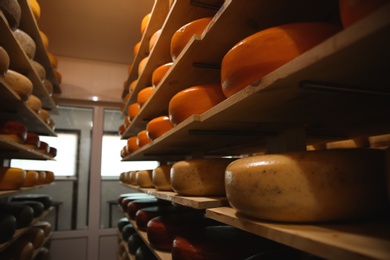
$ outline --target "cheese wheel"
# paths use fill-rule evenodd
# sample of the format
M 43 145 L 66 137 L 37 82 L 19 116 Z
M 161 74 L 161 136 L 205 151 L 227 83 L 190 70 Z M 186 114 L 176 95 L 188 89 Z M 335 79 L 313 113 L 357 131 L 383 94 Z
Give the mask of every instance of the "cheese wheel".
M 141 237 L 136 231 L 135 233 L 131 234 L 128 239 L 127 242 L 127 244 L 128 250 L 131 255 L 135 255 L 135 254 L 137 250 L 144 242 Z
M 201 159 L 185 160 L 177 162 L 173 165 L 170 171 L 170 177 L 172 189 L 176 192 L 182 195 L 199 196 L 225 196 L 225 186 L 224 177 L 226 168 L 234 159 L 220 158 L 209 158 L 207 159 Z
M 155 197 L 142 193 L 142 194 L 135 193 L 134 195 L 130 195 L 125 197 L 121 202 L 121 207 L 124 212 L 128 212 L 128 207 L 130 202 L 132 202 L 136 200 L 144 199 L 155 198 Z
M 9 202 L 7 203 L 0 203 L 0 215 L 1 213 L 5 214 L 4 213 L 10 214 L 14 216 L 16 220 L 16 227 L 17 229 L 24 228 L 30 225 L 33 220 L 34 216 L 34 212 L 32 208 L 29 206 L 19 203 Z
M 138 68 L 138 75 L 141 75 L 143 72 L 149 59 L 148 55 L 147 57 L 143 58 L 140 62 Z
M 2 252 L 2 257 L 4 257 L 4 259 L 10 259 L 27 260 L 31 260 L 33 256 L 34 250 L 34 246 L 30 241 L 23 239 L 16 239 L 13 243 Z
M 50 120 L 50 112 L 47 110 L 42 108 L 42 109 L 39 110 L 38 115 L 46 124 L 49 124 Z
M 145 243 L 142 243 L 137 249 L 135 253 L 135 259 L 140 260 L 157 260 L 160 259 L 156 257 L 150 249 Z
M 133 51 L 134 57 L 136 57 L 138 53 L 140 48 L 141 42 L 140 41 L 138 42 L 134 45 Z
M 32 227 L 26 231 L 22 236 L 21 238 L 30 241 L 33 245 L 34 249 L 37 249 L 43 246 L 44 241 L 45 237 L 44 232 L 41 228 L 36 227 Z
M 341 21 L 344 28 L 347 28 L 374 12 L 382 7 L 386 4 L 390 2 L 389 0 L 372 0 L 368 1 L 360 0 L 339 0 L 339 9 Z
M 137 136 L 133 136 L 127 139 L 127 149 L 130 154 L 136 151 L 140 148 L 137 143 Z
M 176 211 L 176 207 L 172 205 L 159 205 L 161 206 L 156 206 L 148 207 L 140 209 L 136 212 L 135 219 L 136 225 L 137 223 L 137 228 L 142 231 L 146 231 L 147 225 L 147 224 L 152 218 L 166 214 L 172 213 Z
M 128 65 L 128 74 L 130 75 L 131 72 L 133 68 L 133 63 L 132 63 Z M 126 82 L 127 82 L 127 81 L 126 80 Z
M 172 66 L 173 64 L 173 62 L 168 62 L 170 63 L 166 63 L 162 65 L 161 65 L 154 70 L 152 74 L 152 85 L 155 87 L 157 87 L 168 71 Z
M 34 227 L 36 227 L 42 229 L 44 232 L 44 236 L 47 237 L 51 234 L 52 230 L 52 226 L 50 222 L 46 221 L 40 221 L 36 223 L 35 222 Z
M 42 81 L 45 80 L 46 76 L 46 71 L 45 69 L 41 64 L 34 60 L 31 60 L 31 64 L 35 71 L 38 76 Z
M 131 121 L 134 120 L 135 117 L 139 114 L 140 110 L 140 104 L 136 102 L 131 104 L 128 106 L 128 110 L 127 112 L 129 113 L 127 113 L 130 118 Z
M 155 90 L 154 87 L 150 86 L 145 88 L 141 90 L 140 90 L 137 96 L 137 102 L 141 108 L 142 108 L 144 104 L 148 101 L 153 94 Z
M 44 205 L 44 209 L 47 210 L 52 206 L 52 200 L 50 196 L 51 195 L 43 194 L 20 194 L 22 195 L 17 195 L 13 197 L 12 196 L 11 202 L 26 201 L 32 200 L 30 201 L 36 201 L 40 202 Z
M 15 30 L 19 27 L 21 16 L 21 8 L 17 0 L 4 0 L 0 1 L 0 9 L 5 17 L 11 30 Z
M 50 145 L 48 154 L 53 158 L 55 158 L 57 155 L 57 148 L 53 147 L 51 147 Z
M 28 206 L 32 208 L 33 210 L 33 217 L 36 218 L 40 217 L 43 214 L 44 210 L 44 206 L 41 202 L 37 201 L 27 200 L 25 201 L 20 201 L 14 202 L 12 203 L 17 203 L 19 204 Z
M 183 90 L 174 95 L 170 101 L 168 107 L 170 119 L 173 125 L 177 125 L 189 117 L 195 114 L 201 114 L 205 112 L 225 99 L 224 95 L 219 84 L 209 84 L 205 85 L 194 86 Z
M 61 84 L 62 82 L 62 74 L 56 69 L 53 70 L 54 74 L 54 75 L 58 83 Z
M 53 92 L 53 86 L 52 82 L 46 79 L 43 80 L 43 85 L 47 92 L 48 92 L 49 96 L 52 96 Z
M 244 215 L 265 220 L 289 222 L 313 222 L 347 220 L 363 218 L 380 213 L 388 206 L 384 176 L 384 151 L 373 149 L 334 149 L 264 155 L 250 157 L 236 160 L 227 167 L 225 175 L 226 195 L 231 206 Z
M 36 255 L 34 259 L 35 260 L 50 260 L 50 256 L 49 249 L 45 247 L 40 247 L 42 248 L 37 249 L 35 253 Z
M 152 170 L 152 181 L 154 186 L 157 190 L 166 191 L 171 191 L 173 190 L 171 184 L 170 175 L 170 171 L 172 167 L 172 165 L 161 165 Z
M 120 156 L 123 158 L 127 157 L 130 153 L 129 152 L 127 148 L 127 146 L 124 146 L 121 150 L 120 152 Z
M 18 94 L 22 101 L 24 101 L 28 99 L 32 94 L 33 89 L 33 85 L 31 81 L 25 76 L 17 72 L 12 70 L 8 70 L 4 78 L 5 81 L 10 88 Z
M 10 214 L 4 213 L 0 213 L 0 243 L 4 243 L 8 241 L 13 238 L 14 235 L 16 230 L 16 220 L 14 216 Z
M 39 30 L 39 33 L 43 44 L 46 50 L 47 48 L 48 50 L 49 44 L 49 40 L 46 34 L 43 32 Z
M 126 129 L 128 128 L 131 123 L 131 120 L 129 116 L 126 116 L 124 120 L 124 125 Z
M 131 82 L 129 86 L 129 94 L 133 93 L 136 86 L 138 82 L 138 80 L 135 80 Z
M 41 141 L 40 141 L 37 151 L 42 153 L 47 154 L 49 153 L 50 147 L 48 143 Z
M 28 5 L 29 5 L 35 19 L 36 20 L 38 21 L 40 17 L 41 13 L 41 9 L 39 4 L 38 4 L 37 0 L 28 0 Z
M 25 182 L 26 174 L 25 170 L 21 169 L 22 168 L 6 167 L 0 167 L 0 190 L 17 190 L 21 188 Z
M 140 131 L 137 135 L 137 143 L 139 147 L 142 147 L 150 143 L 152 140 L 148 137 L 147 132 L 146 130 L 144 130 Z
M 242 40 L 229 50 L 222 60 L 221 69 L 221 79 L 223 91 L 226 97 L 230 97 L 238 91 L 259 80 L 264 76 L 295 58 L 336 33 L 340 30 L 339 26 L 327 23 L 305 22 L 301 23 L 286 24 L 266 29 L 252 35 Z
M 38 171 L 38 178 L 36 183 L 37 185 L 41 185 L 45 184 L 46 176 L 46 171 Z
M 45 170 L 46 174 L 44 182 L 45 184 L 49 184 L 53 182 L 54 182 L 55 178 L 55 175 L 53 171 L 46 171 Z
M 25 180 L 22 186 L 25 187 L 32 187 L 37 184 L 38 180 L 38 171 L 32 170 L 26 170 Z
M 156 206 L 160 204 L 161 203 L 166 203 L 168 202 L 163 202 L 156 198 L 152 197 L 153 198 L 142 198 L 134 200 L 128 203 L 127 208 L 127 212 L 128 216 L 131 220 L 135 220 L 136 212 L 140 209 L 147 207 Z
M 160 29 L 158 30 L 154 33 L 152 35 L 149 41 L 149 51 L 151 51 L 155 45 L 157 41 L 161 34 L 162 30 L 163 29 Z
M 25 101 L 26 106 L 33 110 L 34 112 L 39 113 L 39 112 L 42 108 L 42 103 L 40 99 L 34 95 L 32 95 L 27 99 L 29 100 Z
M 149 188 L 153 187 L 152 176 L 152 170 L 141 170 L 137 172 L 136 176 L 137 184 L 142 188 Z
M 0 120 L 0 137 L 2 137 L 8 140 L 13 142 L 24 143 L 26 139 L 28 134 L 27 129 L 27 127 L 21 123 L 14 121 L 8 121 Z
M 9 67 L 10 61 L 10 60 L 9 56 L 7 52 L 4 48 L 0 46 L 0 75 L 3 76 L 5 75 Z
M 140 29 L 142 35 L 145 31 L 149 23 L 151 17 L 151 13 L 147 13 L 149 14 L 146 14 L 143 18 L 141 22 L 141 27 Z
M 155 118 L 148 122 L 146 126 L 147 133 L 148 137 L 152 140 L 156 139 L 164 134 L 173 128 L 174 126 L 170 120 L 168 116 L 161 116 L 156 118 Z
M 129 181 L 131 185 L 138 185 L 137 180 L 137 171 L 131 171 L 129 175 Z
M 23 144 L 27 149 L 31 149 L 33 150 L 38 149 L 38 148 L 40 145 L 40 140 L 38 135 L 34 133 L 28 132 L 27 135 L 26 139 Z
M 118 200 L 118 204 L 121 204 L 124 199 L 127 198 L 137 197 L 141 196 L 148 197 L 152 197 L 152 196 L 142 192 L 132 192 L 130 193 L 124 193 L 119 195 L 117 199 Z M 130 173 L 133 171 L 128 172 L 129 174 L 129 179 L 130 177 Z
M 58 67 L 58 60 L 56 56 L 51 52 L 47 51 L 47 54 L 51 65 L 53 69 L 57 69 Z
M 193 36 L 193 35 L 198 34 L 196 35 L 201 35 L 207 26 L 208 26 L 212 19 L 212 17 L 207 17 L 199 19 L 198 19 L 186 24 L 177 30 L 173 35 L 171 41 L 170 48 L 170 52 L 172 60 L 175 61 L 184 48 Z
M 36 51 L 36 46 L 35 42 L 32 38 L 31 36 L 30 36 L 25 32 L 19 29 L 16 29 L 13 33 L 13 34 L 15 38 L 18 42 L 21 47 L 29 59 L 34 59 Z

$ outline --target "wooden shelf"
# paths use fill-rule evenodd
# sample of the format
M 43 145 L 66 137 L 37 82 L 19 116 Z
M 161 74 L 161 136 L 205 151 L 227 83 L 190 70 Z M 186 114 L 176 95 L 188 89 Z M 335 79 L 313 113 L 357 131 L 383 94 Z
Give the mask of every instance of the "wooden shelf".
M 23 145 L 15 142 L 10 141 L 2 137 L 0 137 L 0 158 L 13 159 L 22 159 L 43 160 L 51 160 L 54 158 L 53 157 L 35 150 L 30 149 Z
M 208 155 L 232 155 L 245 153 L 249 150 L 263 151 L 266 139 L 291 128 L 304 128 L 307 138 L 307 145 L 364 136 L 388 133 L 390 129 L 390 121 L 387 113 L 390 109 L 388 86 L 390 78 L 384 70 L 390 66 L 390 52 L 387 47 L 390 43 L 390 19 L 387 15 L 390 11 L 390 5 L 387 6 L 353 26 L 344 30 L 278 69 L 264 77 L 261 81 L 242 90 L 201 115 L 195 115 L 181 123 L 161 137 L 127 157 L 123 160 L 149 160 L 167 157 L 188 156 L 193 152 Z M 162 84 L 137 116 L 135 123 L 141 122 L 138 127 L 132 123 L 123 137 L 133 134 L 147 122 L 147 118 L 141 119 L 146 106 L 163 107 L 169 101 L 158 98 L 165 90 Z M 194 39 L 191 47 L 203 41 Z M 350 66 L 352 59 L 355 66 Z
M 249 232 L 301 250 L 328 259 L 390 259 L 390 223 L 388 219 L 383 219 L 372 221 L 365 221 L 349 223 L 339 223 L 313 225 L 305 224 L 294 224 L 274 223 L 257 220 L 243 216 L 230 207 L 220 207 L 222 208 L 206 209 L 206 216 L 213 219 Z
M 46 184 L 42 185 L 36 185 L 32 187 L 24 187 L 18 190 L 2 191 L 0 191 L 0 197 L 7 197 L 18 193 L 35 189 L 38 189 L 46 187 L 52 184 Z
M 123 184 L 124 185 L 131 188 L 145 193 L 156 197 L 157 198 L 175 203 L 180 205 L 189 207 L 197 209 L 204 209 L 211 208 L 220 207 L 228 205 L 226 197 L 206 197 L 184 196 L 179 196 L 176 192 L 164 191 L 158 191 L 152 188 L 142 188 L 133 185 Z
M 38 24 L 34 18 L 33 14 L 27 0 L 17 0 L 20 6 L 23 14 L 21 17 L 19 28 L 31 36 L 34 40 L 36 44 L 36 53 L 34 59 L 44 67 L 46 71 L 46 79 L 50 81 L 53 85 L 53 93 L 58 94 L 62 92 L 59 84 L 56 78 L 45 47 L 42 41 L 40 33 Z

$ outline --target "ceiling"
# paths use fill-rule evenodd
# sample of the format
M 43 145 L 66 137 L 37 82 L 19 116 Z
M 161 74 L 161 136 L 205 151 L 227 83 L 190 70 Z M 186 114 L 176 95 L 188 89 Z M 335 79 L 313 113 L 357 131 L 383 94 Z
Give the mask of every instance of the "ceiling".
M 153 9 L 154 0 L 38 0 L 41 10 L 41 15 L 38 22 L 40 30 L 48 36 L 49 40 L 49 51 L 58 56 L 125 64 L 130 64 L 133 59 L 133 47 L 142 37 L 140 30 L 142 18 Z

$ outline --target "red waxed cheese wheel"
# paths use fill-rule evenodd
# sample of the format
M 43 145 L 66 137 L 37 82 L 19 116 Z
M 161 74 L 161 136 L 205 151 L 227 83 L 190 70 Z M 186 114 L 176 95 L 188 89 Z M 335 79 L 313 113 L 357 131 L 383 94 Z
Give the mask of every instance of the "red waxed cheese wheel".
M 0 120 L 0 136 L 10 141 L 21 143 L 25 142 L 25 141 L 27 137 L 27 127 L 20 123 L 15 121 L 4 121 Z
M 10 61 L 10 60 L 9 56 L 7 52 L 4 48 L 0 46 L 0 74 L 1 76 L 5 75 L 5 74 L 9 67 Z
M 26 139 L 23 143 L 23 145 L 30 149 L 38 149 L 38 148 L 40 145 L 40 140 L 38 135 L 34 133 L 28 132 L 27 135 Z
M 129 203 L 135 200 L 143 199 L 148 198 L 153 198 L 155 197 L 142 193 L 139 194 L 137 193 L 133 194 L 132 194 L 123 198 L 120 203 L 121 207 L 124 212 L 127 212 L 127 208 Z
M 172 60 L 175 61 L 176 59 L 190 40 L 195 34 L 200 35 L 201 35 L 212 19 L 211 17 L 205 17 L 207 18 L 203 18 L 195 20 L 189 23 L 188 23 L 177 30 L 173 35 L 171 40 L 170 51 Z
M 147 101 L 148 101 L 153 94 L 155 90 L 154 87 L 150 86 L 145 88 L 141 90 L 140 90 L 137 96 L 137 102 L 141 108 Z
M 133 193 L 124 193 L 119 195 L 117 199 L 118 200 L 118 204 L 121 204 L 122 200 L 124 200 L 126 198 L 136 197 L 143 196 L 151 196 L 145 193 L 139 192 L 135 192 Z
M 158 67 L 153 71 L 152 76 L 152 85 L 155 87 L 157 87 L 165 75 L 172 66 L 173 64 L 173 62 L 168 62 L 170 63 L 166 63 Z
M 170 120 L 168 116 L 162 116 L 155 118 L 148 122 L 146 128 L 148 137 L 152 140 L 153 140 L 161 136 L 173 128 L 174 126 Z
M 339 0 L 339 6 L 340 16 L 344 29 L 350 26 L 364 18 L 382 7 L 386 4 L 390 2 L 389 0 L 369 0 L 371 1 L 363 0 Z
M 225 99 L 225 97 L 219 84 L 208 84 L 204 85 L 194 86 L 183 90 L 174 95 L 170 101 L 168 109 L 170 119 L 173 125 L 177 125 L 189 117 L 195 114 L 201 114 L 208 110 L 219 103 Z
M 228 51 L 222 60 L 221 69 L 221 80 L 223 91 L 226 97 L 230 97 L 238 91 L 259 80 L 264 76 L 295 58 L 336 33 L 340 30 L 339 26 L 327 23 L 305 22 L 303 23 L 297 23 L 281 25 L 263 30 L 248 37 L 241 41 Z
M 138 210 L 146 207 L 157 206 L 164 203 L 168 203 L 166 202 L 164 202 L 154 197 L 150 198 L 143 198 L 129 202 L 127 206 L 127 213 L 130 219 L 135 220 L 135 217 Z
M 50 149 L 50 147 L 48 143 L 41 141 L 40 142 L 39 146 L 37 150 L 42 153 L 47 154 L 49 153 Z

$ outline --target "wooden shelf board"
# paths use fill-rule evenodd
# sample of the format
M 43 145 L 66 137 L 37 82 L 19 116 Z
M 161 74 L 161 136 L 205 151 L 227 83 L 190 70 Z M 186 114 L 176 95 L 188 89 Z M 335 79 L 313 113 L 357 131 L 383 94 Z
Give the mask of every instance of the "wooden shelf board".
M 10 141 L 3 137 L 0 137 L 0 158 L 5 158 L 9 159 L 13 158 L 16 159 L 24 159 L 45 160 L 49 160 L 54 159 L 50 156 L 42 153 L 28 148 L 22 144 Z
M 206 209 L 206 216 L 213 219 L 255 234 L 281 243 L 328 259 L 390 259 L 390 222 L 386 220 L 354 222 L 355 223 L 325 224 L 312 225 L 306 224 L 294 224 L 274 223 L 257 220 L 243 216 L 230 207 L 220 207 L 222 208 Z
M 22 192 L 35 189 L 39 189 L 45 187 L 52 184 L 45 184 L 43 185 L 36 185 L 32 187 L 22 187 L 21 189 L 17 190 L 1 191 L 0 192 L 0 197 L 8 197 L 8 196 L 16 194 Z

